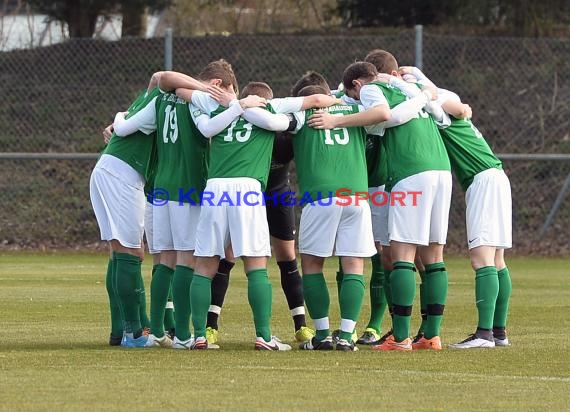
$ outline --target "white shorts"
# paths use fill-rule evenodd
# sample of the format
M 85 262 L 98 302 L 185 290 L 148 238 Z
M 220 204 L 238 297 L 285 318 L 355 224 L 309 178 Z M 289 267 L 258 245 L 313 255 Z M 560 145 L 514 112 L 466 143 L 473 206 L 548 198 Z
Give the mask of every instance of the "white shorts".
M 180 203 L 177 201 L 168 201 L 165 205 L 152 205 L 153 235 L 152 233 L 153 248 L 157 251 L 194 251 L 196 242 L 196 232 L 200 216 L 200 206 L 193 206 L 188 203 Z
M 377 253 L 375 249 L 370 208 L 368 202 L 363 199 L 359 199 L 358 205 L 355 205 L 355 196 L 350 196 L 351 201 L 349 205 L 344 206 L 337 204 L 337 200 L 343 204 L 349 203 L 346 198 L 333 197 L 330 205 L 308 204 L 303 207 L 300 223 L 299 236 L 299 253 L 322 257 L 336 256 L 369 257 Z M 323 202 L 329 200 L 324 198 Z
M 153 232 L 153 211 L 154 207 L 150 202 L 146 202 L 145 207 L 144 226 L 144 230 L 148 248 L 149 254 L 156 254 L 161 252 L 156 250 L 153 243 L 154 239 Z
M 451 171 L 426 171 L 408 177 L 396 183 L 391 192 L 389 215 L 389 241 L 396 241 L 404 243 L 427 246 L 431 243 L 445 244 L 447 235 L 450 204 L 451 200 L 452 182 Z
M 503 170 L 492 168 L 477 174 L 466 192 L 466 218 L 468 249 L 480 246 L 492 246 L 503 249 L 512 248 L 512 203 L 510 182 Z
M 389 246 L 388 227 L 388 222 L 389 206 L 390 202 L 389 197 L 390 193 L 385 191 L 385 185 L 381 185 L 381 186 L 369 188 L 370 202 L 370 206 L 372 218 L 372 226 L 374 238 L 374 242 L 378 242 L 383 246 Z
M 238 178 L 216 178 L 208 180 L 204 193 L 210 195 L 211 201 L 203 200 L 201 217 L 197 231 L 196 249 L 194 255 L 207 257 L 216 256 L 225 257 L 225 248 L 231 243 L 235 258 L 236 256 L 257 257 L 271 256 L 269 232 L 265 208 L 263 201 L 260 182 L 253 178 L 242 177 Z M 244 204 L 244 195 L 249 192 L 259 195 L 248 197 L 248 201 Z M 231 201 L 221 201 L 221 199 L 228 199 Z
M 111 155 L 102 155 L 92 172 L 90 179 L 90 197 L 93 209 L 100 229 L 101 239 L 107 241 L 116 240 L 123 246 L 129 248 L 137 248 L 141 247 L 143 232 L 145 198 L 143 190 L 144 180 L 140 174 L 125 162 Z

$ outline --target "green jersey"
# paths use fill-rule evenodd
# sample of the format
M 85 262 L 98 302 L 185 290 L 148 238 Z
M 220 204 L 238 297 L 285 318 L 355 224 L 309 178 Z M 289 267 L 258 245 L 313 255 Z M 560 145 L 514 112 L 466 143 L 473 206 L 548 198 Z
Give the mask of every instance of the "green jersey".
M 119 137 L 114 133 L 109 143 L 101 154 L 106 154 L 114 156 L 124 161 L 144 177 L 146 182 L 148 178 L 149 170 L 153 168 L 152 159 L 154 159 L 154 153 L 156 149 L 155 142 L 156 136 L 155 132 L 148 134 L 138 131 L 126 137 Z M 137 113 L 154 99 L 160 92 L 157 87 L 149 92 L 144 91 L 140 93 L 133 103 L 129 106 L 128 111 L 127 119 Z
M 453 172 L 455 173 L 463 190 L 466 191 L 472 182 L 475 175 L 485 170 L 492 168 L 502 169 L 502 162 L 496 157 L 483 136 L 470 120 L 466 119 L 458 119 L 451 116 L 451 124 L 447 127 L 439 129 L 451 163 Z
M 368 176 L 368 187 L 378 187 L 386 184 L 387 177 L 387 164 L 386 155 L 383 142 L 379 136 L 373 135 L 367 135 L 366 140 L 366 160 Z
M 164 93 L 156 99 L 157 155 L 158 166 L 156 171 L 154 187 L 163 189 L 168 192 L 170 201 L 176 201 L 199 204 L 200 200 L 200 193 L 204 190 L 207 165 L 207 155 L 208 141 L 197 129 L 191 117 L 189 104 L 172 93 Z
M 275 133 L 255 126 L 240 116 L 235 119 L 224 131 L 212 137 L 211 142 L 210 160 L 207 179 L 214 178 L 248 177 L 258 180 L 261 184 L 262 191 L 266 188 L 270 165 Z M 212 117 L 227 109 L 219 105 L 210 115 Z M 273 112 L 269 105 L 268 111 Z
M 145 181 L 144 192 L 146 196 L 153 190 L 156 172 L 158 166 L 157 162 L 158 158 L 156 147 L 156 144 L 154 149 L 149 160 L 149 166 L 145 177 Z M 147 201 L 152 200 L 147 197 Z
M 388 175 L 386 182 L 386 190 L 390 191 L 395 184 L 405 178 L 425 171 L 438 170 L 451 170 L 449 159 L 441 137 L 434 121 L 427 113 L 421 110 L 416 118 L 396 127 L 386 128 L 383 137 L 386 151 Z M 391 108 L 403 102 L 407 99 L 406 95 L 398 89 L 389 85 L 381 83 L 371 83 L 381 90 Z
M 313 201 L 338 196 L 338 191 L 344 196 L 368 192 L 366 161 L 365 154 L 366 134 L 364 128 L 358 127 L 327 129 L 314 129 L 305 124 L 305 120 L 313 114 L 314 109 L 310 109 L 296 114 L 298 125 L 298 132 L 293 138 L 293 146 L 299 187 L 303 197 L 309 194 Z M 333 115 L 349 115 L 359 112 L 359 107 L 355 105 L 337 105 L 324 109 Z

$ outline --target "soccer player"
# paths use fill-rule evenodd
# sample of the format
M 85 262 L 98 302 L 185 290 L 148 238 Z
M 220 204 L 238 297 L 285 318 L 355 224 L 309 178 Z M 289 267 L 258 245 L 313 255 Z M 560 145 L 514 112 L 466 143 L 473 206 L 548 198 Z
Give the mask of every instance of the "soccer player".
M 144 300 L 141 271 L 141 263 L 143 256 L 142 243 L 145 200 L 143 189 L 152 153 L 155 149 L 155 135 L 152 130 L 134 129 L 124 140 L 114 133 L 93 171 L 90 180 L 90 195 L 92 204 L 101 232 L 101 239 L 109 242 L 111 251 L 106 280 L 107 289 L 110 301 L 112 328 L 109 343 L 113 345 L 120 344 L 125 347 L 144 347 L 148 340 L 141 323 L 141 304 Z M 142 92 L 129 108 L 129 116 L 134 115 L 158 95 L 158 89 L 151 87 L 149 91 Z
M 271 243 L 280 272 L 281 286 L 286 298 L 293 322 L 295 339 L 299 342 L 303 342 L 313 337 L 314 333 L 306 324 L 304 300 L 301 276 L 299 272 L 295 249 L 295 239 L 296 227 L 294 206 L 289 206 L 286 202 L 291 199 L 284 199 L 285 194 L 292 191 L 289 176 L 290 163 L 293 158 L 293 149 L 290 135 L 285 133 L 278 133 L 275 139 L 266 191 L 268 195 L 266 202 L 266 210 Z
M 340 256 L 344 273 L 339 299 L 341 314 L 340 336 L 335 349 L 343 351 L 353 351 L 358 350 L 351 337 L 360 314 L 365 287 L 363 278 L 364 258 L 374 255 L 371 217 L 368 202 L 362 195 L 367 194 L 365 152 L 365 130 L 359 127 L 318 130 L 308 126 L 305 121 L 314 111 L 310 110 L 295 114 L 297 124 L 293 141 L 299 185 L 304 204 L 301 216 L 299 246 L 303 276 L 303 286 L 307 307 L 315 325 L 316 333 L 315 337 L 301 345 L 302 350 L 333 350 L 329 319 L 330 298 L 323 271 L 324 259 L 334 254 Z M 326 110 L 338 116 L 359 112 L 359 106 L 333 105 Z M 319 86 L 308 86 L 301 90 L 300 95 L 331 92 Z
M 393 338 L 372 348 L 379 350 L 393 350 L 408 351 L 412 349 L 412 341 L 410 337 L 410 320 L 415 291 L 414 260 L 417 248 L 426 267 L 426 281 L 428 300 L 428 324 L 426 328 L 426 348 L 441 349 L 439 333 L 447 292 L 447 274 L 443 260 L 443 248 L 446 239 L 451 190 L 450 164 L 440 135 L 432 118 L 423 109 L 416 113 L 417 117 L 396 127 L 386 128 L 381 132 L 387 155 L 388 165 L 388 176 L 385 189 L 391 192 L 388 227 L 393 268 L 390 278 L 393 309 Z M 376 81 L 377 71 L 375 66 L 365 61 L 351 64 L 344 72 L 343 83 L 347 95 L 361 101 L 367 110 L 363 113 L 341 117 L 326 116 L 322 114 L 316 116 L 312 123 L 320 127 L 342 127 L 358 124 L 371 124 L 380 122 L 393 107 L 407 99 L 406 95 L 396 88 Z M 391 53 L 381 51 L 383 73 L 398 74 L 398 64 Z M 407 194 L 408 198 L 401 201 L 394 200 L 394 193 Z M 424 91 L 426 97 L 432 98 L 430 91 Z
M 448 90 L 438 89 L 438 100 L 450 120 L 449 126 L 439 128 L 451 162 L 452 170 L 456 175 L 465 193 L 467 238 L 472 268 L 475 272 L 475 297 L 478 314 L 478 323 L 476 332 L 461 342 L 449 346 L 455 349 L 484 348 L 510 345 L 506 332 L 506 326 L 509 302 L 512 289 L 510 274 L 504 259 L 504 250 L 512 247 L 512 209 L 511 190 L 509 180 L 502 168 L 502 163 L 496 156 L 480 132 L 471 121 L 471 110 L 469 106 L 462 103 L 458 95 Z M 419 69 L 412 67 L 404 67 L 399 70 L 404 74 L 411 74 L 420 82 L 430 82 Z
M 125 122 L 118 113 L 115 123 L 116 132 L 128 134 L 131 129 L 143 127 L 157 130 L 157 150 L 158 158 L 154 194 L 153 223 L 154 247 L 161 252 L 176 252 L 175 268 L 171 268 L 172 260 L 166 260 L 168 253 L 161 253 L 161 260 L 153 276 L 151 286 L 151 332 L 147 346 L 173 347 L 177 349 L 189 349 L 192 345 L 192 338 L 189 327 L 190 308 L 189 290 L 193 275 L 195 232 L 200 212 L 200 202 L 199 193 L 204 189 L 207 140 L 204 136 L 211 136 L 223 129 L 243 110 L 239 102 L 224 114 L 214 119 L 205 116 L 191 120 L 189 104 L 172 93 L 162 93 L 149 103 L 146 108 Z M 219 79 L 223 87 L 232 88 L 235 77 L 226 67 L 224 62 L 212 62 L 200 73 L 199 78 L 205 81 Z M 171 279 L 174 304 L 176 311 L 175 325 L 176 334 L 173 344 L 164 332 L 164 315 Z M 193 87 L 206 91 L 206 84 L 193 79 Z M 163 73 L 157 73 L 159 84 Z M 165 192 L 167 197 L 160 197 L 160 192 Z M 162 205 L 156 207 L 156 202 Z
M 296 83 L 292 89 L 292 95 L 297 96 L 300 91 L 307 86 L 320 86 L 326 90 L 330 90 L 328 83 L 322 74 L 315 71 L 307 71 Z M 379 301 L 381 306 L 383 297 L 383 293 L 378 293 L 378 276 L 382 269 L 377 265 L 379 257 L 375 255 L 370 258 L 373 264 L 373 270 L 371 282 L 371 307 L 377 309 Z M 342 285 L 343 273 L 341 260 L 339 257 L 339 267 L 336 278 L 339 299 Z M 377 319 L 383 317 L 383 310 L 380 315 L 377 310 L 373 310 L 370 321 L 368 326 L 377 325 Z M 367 165 L 371 165 L 373 161 L 368 161 L 369 153 L 373 153 L 368 148 L 369 145 L 376 145 L 378 138 L 367 139 L 367 148 L 366 154 L 367 160 Z M 368 340 L 372 335 L 369 329 L 363 335 L 359 343 L 369 344 Z M 340 329 L 335 329 L 332 333 L 333 340 L 337 341 L 340 334 Z M 343 94 L 342 92 L 336 93 L 329 92 L 337 97 L 341 97 Z M 355 332 L 352 336 L 352 341 L 357 341 L 357 336 Z
M 121 313 L 115 289 L 113 285 L 116 283 L 115 278 L 115 273 L 108 273 L 109 277 L 106 280 L 106 287 L 109 299 L 111 322 L 111 329 L 112 331 L 109 338 L 109 346 L 117 346 L 121 345 L 123 334 L 123 322 L 121 318 Z M 143 277 L 141 272 L 138 288 L 139 290 L 139 311 L 141 323 L 143 330 L 143 334 L 149 330 L 150 330 L 150 323 L 146 309 L 146 297 Z M 111 123 L 103 131 L 103 136 L 106 146 L 110 142 L 113 136 L 113 127 Z M 146 177 L 145 194 L 148 183 L 148 177 Z M 111 260 L 112 258 L 112 250 L 111 252 Z
M 291 198 L 283 199 L 284 194 L 292 191 L 289 179 L 290 164 L 293 158 L 292 140 L 287 133 L 278 133 L 274 143 L 266 191 L 270 195 L 266 201 L 266 211 L 270 236 L 277 263 L 280 269 L 281 285 L 287 300 L 290 312 L 293 319 L 295 339 L 300 343 L 311 339 L 314 333 L 306 324 L 304 301 L 302 289 L 302 281 L 298 268 L 295 251 L 295 234 L 296 228 L 294 207 L 285 204 Z M 212 281 L 212 302 L 209 308 L 206 335 L 209 344 L 216 343 L 219 335 L 217 321 L 228 285 L 228 275 L 218 272 Z M 298 92 L 307 85 L 323 85 L 328 88 L 326 80 L 321 74 L 313 71 L 308 71 L 296 82 L 291 91 L 291 96 L 298 96 Z M 223 268 L 232 267 L 225 263 L 225 259 L 221 259 L 219 267 Z M 274 195 L 285 201 L 278 201 L 274 199 Z
M 150 170 L 144 190 L 147 202 L 145 207 L 144 230 L 149 254 L 152 254 L 153 264 L 151 273 L 153 277 L 161 262 L 161 252 L 154 248 L 153 223 L 153 206 L 152 191 L 154 188 L 154 177 L 156 170 L 156 155 L 153 162 L 155 166 Z M 174 307 L 172 299 L 172 283 L 169 289 L 168 299 L 165 306 L 164 323 L 164 327 L 167 332 L 170 339 L 174 339 L 175 333 Z M 176 263 L 176 253 L 173 251 L 163 251 L 162 261 L 167 263 L 167 267 L 174 267 Z M 150 331 L 150 319 L 148 326 Z M 149 192 L 151 195 L 149 198 Z
M 211 154 L 206 192 L 213 195 L 216 202 L 222 199 L 234 199 L 214 206 L 203 202 L 202 216 L 198 228 L 196 248 L 196 273 L 191 288 L 192 320 L 196 333 L 195 349 L 207 348 L 208 344 L 205 335 L 207 311 L 211 301 L 211 280 L 214 275 L 219 260 L 230 241 L 235 257 L 242 257 L 248 281 L 248 299 L 253 313 L 256 332 L 255 348 L 259 350 L 290 350 L 290 346 L 282 343 L 271 335 L 270 325 L 271 309 L 271 287 L 267 274 L 267 258 L 270 254 L 268 229 L 265 208 L 259 200 L 243 201 L 247 204 L 234 204 L 243 193 L 260 194 L 266 186 L 275 131 L 283 131 L 290 127 L 290 119 L 285 115 L 274 115 L 262 109 L 252 109 L 245 111 L 243 116 L 235 120 L 230 127 L 212 139 Z M 224 109 L 212 100 L 198 93 L 192 93 L 191 100 L 205 113 L 212 114 Z M 243 96 L 255 93 L 272 98 L 272 90 L 264 83 L 250 83 L 243 91 Z M 291 107 L 290 111 L 299 110 L 305 102 L 302 98 L 291 101 L 280 101 Z
M 220 335 L 218 322 L 229 285 L 229 279 L 231 271 L 235 264 L 235 260 L 231 247 L 226 248 L 225 257 L 220 259 L 217 272 L 212 280 L 211 289 L 211 295 L 212 297 L 208 311 L 207 318 L 206 337 L 209 347 L 211 347 L 219 341 L 219 335 Z
M 368 192 L 371 197 L 381 193 L 385 194 L 383 198 L 379 198 L 379 202 L 370 203 L 373 234 L 377 253 L 371 257 L 372 269 L 370 284 L 370 315 L 368 323 L 363 333 L 357 340 L 357 344 L 374 345 L 381 343 L 390 335 L 390 331 L 382 337 L 382 323 L 385 311 L 388 306 L 391 312 L 391 304 L 388 304 L 390 296 L 386 292 L 387 280 L 390 275 L 391 262 L 384 267 L 382 258 L 385 254 L 390 255 L 382 249 L 389 245 L 387 225 L 388 221 L 388 210 L 389 204 L 388 195 L 385 191 L 385 183 L 387 176 L 387 164 L 382 143 L 377 136 L 369 135 L 366 142 L 366 152 L 368 184 Z
M 266 211 L 271 242 L 280 272 L 281 285 L 287 301 L 294 326 L 294 336 L 299 343 L 310 339 L 315 334 L 306 324 L 304 301 L 302 287 L 302 280 L 298 269 L 295 251 L 295 234 L 296 228 L 294 207 L 284 204 L 291 200 L 282 198 L 292 191 L 289 179 L 289 168 L 293 155 L 291 138 L 285 133 L 278 133 L 275 139 L 268 178 L 266 192 L 269 196 L 266 200 Z M 208 313 L 206 335 L 209 345 L 214 344 L 218 341 L 219 331 L 217 322 L 228 286 L 229 278 L 229 273 L 234 264 L 227 259 L 231 248 L 226 251 L 226 258 L 220 260 L 219 269 L 212 281 L 212 300 Z M 225 269 L 225 273 L 220 271 Z

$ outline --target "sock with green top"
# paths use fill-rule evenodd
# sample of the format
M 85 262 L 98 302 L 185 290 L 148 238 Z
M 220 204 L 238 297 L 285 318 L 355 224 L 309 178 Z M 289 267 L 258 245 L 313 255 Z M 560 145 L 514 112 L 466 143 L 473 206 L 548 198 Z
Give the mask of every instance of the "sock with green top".
M 496 302 L 499 290 L 499 282 L 497 270 L 495 266 L 486 266 L 476 270 L 475 283 L 475 292 L 476 304 L 478 312 L 478 329 L 491 330 L 493 325 L 494 315 Z
M 440 328 L 443 317 L 445 305 L 447 297 L 448 285 L 448 275 L 444 262 L 439 262 L 425 265 L 425 285 L 426 313 L 427 317 L 423 331 L 426 338 L 429 339 L 440 335 Z
M 329 320 L 330 296 L 323 273 L 318 273 L 314 274 L 303 274 L 303 291 L 308 312 L 315 324 L 316 334 L 316 340 L 322 340 L 330 335 Z
M 121 338 L 123 334 L 123 322 L 121 316 L 121 311 L 119 303 L 119 299 L 116 293 L 114 286 L 116 274 L 116 269 L 115 271 L 116 264 L 115 259 L 110 258 L 108 264 L 106 278 L 106 289 L 108 294 L 111 323 L 111 336 L 115 338 Z
M 142 333 L 139 308 L 139 297 L 140 293 L 139 286 L 139 280 L 141 268 L 141 261 L 139 257 L 126 253 L 114 252 L 114 259 L 116 262 L 116 288 L 117 294 L 120 300 L 120 306 L 122 310 L 123 328 L 126 333 L 132 333 L 135 338 L 139 337 Z
M 347 340 L 349 343 L 352 339 L 352 335 L 360 315 L 364 295 L 365 285 L 363 276 L 358 274 L 345 274 L 343 280 L 341 291 L 340 300 L 341 324 L 341 330 L 339 338 Z
M 191 308 L 190 295 L 190 291 L 193 274 L 193 269 L 187 266 L 177 265 L 174 272 L 171 287 L 173 302 L 176 308 L 175 329 L 176 336 L 179 340 L 184 341 L 188 340 L 191 336 L 190 325 Z M 167 331 L 171 329 L 165 324 Z
M 499 290 L 498 293 L 495 306 L 493 326 L 495 328 L 506 328 L 510 297 L 512 292 L 512 284 L 509 269 L 506 267 L 498 271 Z
M 139 315 L 141 322 L 141 326 L 144 328 L 150 328 L 150 320 L 147 313 L 146 291 L 145 289 L 144 280 L 142 274 L 142 269 L 140 275 L 138 279 L 139 301 Z
M 267 342 L 271 340 L 271 332 L 270 323 L 272 311 L 272 287 L 268 277 L 268 273 L 266 269 L 258 269 L 247 272 L 248 286 L 248 300 L 253 313 L 254 324 L 257 337 L 261 337 Z
M 392 293 L 393 313 L 393 327 L 394 337 L 396 342 L 401 342 L 410 336 L 410 325 L 413 302 L 415 297 L 415 287 L 416 285 L 414 272 L 415 268 L 413 262 L 401 261 L 394 263 L 390 281 Z
M 371 257 L 372 267 L 372 272 L 370 284 L 370 316 L 367 328 L 373 328 L 377 333 L 381 333 L 382 326 L 382 322 L 387 306 L 386 295 L 384 289 L 384 273 L 380 256 L 381 255 L 377 254 Z
M 194 271 L 190 287 L 190 296 L 191 316 L 195 337 L 205 337 L 208 311 L 211 300 L 211 287 L 212 279 L 211 279 Z
M 155 335 L 158 338 L 163 338 L 165 330 L 164 322 L 165 308 L 174 270 L 163 264 L 158 264 L 151 280 L 151 309 L 150 313 L 151 327 L 151 333 Z

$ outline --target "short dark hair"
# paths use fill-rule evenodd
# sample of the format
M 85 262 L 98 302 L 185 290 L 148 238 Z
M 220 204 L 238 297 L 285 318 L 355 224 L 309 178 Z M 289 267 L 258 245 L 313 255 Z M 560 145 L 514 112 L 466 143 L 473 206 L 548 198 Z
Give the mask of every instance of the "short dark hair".
M 377 76 L 378 72 L 373 64 L 366 62 L 357 62 L 348 66 L 343 73 L 343 77 L 342 82 L 344 86 L 345 90 L 354 88 L 353 81 L 357 79 L 364 78 L 369 80 L 373 80 Z
M 323 75 L 315 71 L 307 71 L 304 75 L 299 78 L 291 90 L 291 96 L 299 96 L 299 91 L 307 86 L 314 85 L 323 87 L 326 91 L 325 90 L 324 94 L 330 94 L 330 88 L 326 79 Z
M 273 92 L 271 88 L 267 83 L 261 82 L 249 82 L 244 88 L 241 95 L 242 98 L 251 95 L 257 95 L 264 98 L 269 99 L 273 99 Z
M 374 65 L 379 73 L 385 73 L 389 74 L 393 71 L 398 71 L 398 64 L 395 58 L 392 54 L 387 51 L 379 49 L 374 49 L 367 54 L 364 61 L 370 63 Z
M 308 96 L 316 94 L 330 94 L 330 90 L 327 85 L 327 87 L 326 88 L 320 85 L 308 85 L 299 90 L 299 91 L 297 96 Z
M 197 79 L 206 81 L 214 79 L 222 79 L 221 87 L 228 87 L 232 85 L 236 94 L 238 94 L 239 90 L 238 84 L 233 70 L 231 64 L 224 59 L 218 59 L 220 60 L 213 61 L 204 67 L 202 71 L 198 74 Z

